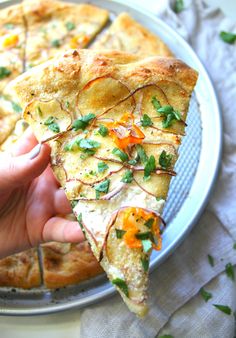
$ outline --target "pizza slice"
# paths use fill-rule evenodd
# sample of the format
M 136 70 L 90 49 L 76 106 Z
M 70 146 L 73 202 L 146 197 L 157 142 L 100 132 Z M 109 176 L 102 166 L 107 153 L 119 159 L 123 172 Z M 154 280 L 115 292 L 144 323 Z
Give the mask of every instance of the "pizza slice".
M 41 286 L 41 277 L 39 265 L 39 260 L 37 252 L 37 249 L 32 249 L 13 255 L 0 260 L 0 286 L 19 287 L 19 288 L 28 289 L 35 287 Z
M 107 29 L 105 33 L 98 37 L 98 38 L 92 46 L 91 49 L 103 49 L 124 51 L 129 53 L 140 54 L 146 56 L 156 55 L 168 57 L 173 55 L 167 45 L 156 35 L 155 35 L 145 28 L 126 13 L 121 13 L 114 21 L 111 26 Z
M 70 285 L 77 284 L 96 276 L 102 273 L 103 271 L 101 267 L 92 253 L 89 245 L 87 241 L 77 244 L 52 242 L 41 245 L 43 271 L 43 275 L 44 285 L 50 289 L 63 287 Z
M 53 0 L 25 0 L 23 3 L 24 15 L 26 20 L 27 28 L 26 63 L 26 69 L 27 69 L 48 60 L 61 50 L 66 50 L 72 48 L 82 48 L 88 45 L 89 43 L 102 28 L 106 23 L 110 14 L 105 10 L 89 4 L 75 4 Z
M 185 123 L 190 97 L 197 80 L 197 73 L 181 61 L 176 59 L 155 57 L 143 59 L 137 56 L 116 51 L 72 50 L 22 75 L 12 83 L 11 90 L 24 109 L 24 118 L 31 125 L 39 142 L 49 142 L 52 148 L 51 164 L 55 174 L 64 189 L 79 223 L 87 238 L 94 254 L 130 309 L 138 315 L 143 316 L 147 310 L 147 293 L 149 260 L 152 250 L 161 250 L 161 234 L 164 222 L 160 216 L 166 199 L 171 178 L 175 176 L 174 165 L 177 159 L 177 151 L 184 133 Z
M 0 11 L 0 94 L 4 88 L 9 81 L 17 76 L 23 72 L 24 55 L 25 37 L 25 28 L 23 16 L 22 5 L 13 5 L 15 6 L 8 7 Z

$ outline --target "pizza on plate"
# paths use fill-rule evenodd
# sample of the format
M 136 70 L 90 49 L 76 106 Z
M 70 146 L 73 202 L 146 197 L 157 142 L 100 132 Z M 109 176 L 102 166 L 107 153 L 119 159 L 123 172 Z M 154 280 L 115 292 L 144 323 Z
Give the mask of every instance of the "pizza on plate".
M 138 315 L 143 316 L 147 310 L 147 293 L 149 260 L 152 250 L 161 250 L 161 234 L 164 223 L 161 214 L 167 195 L 171 177 L 175 176 L 174 165 L 177 159 L 177 151 L 184 133 L 185 123 L 190 97 L 197 80 L 197 73 L 181 61 L 170 58 L 152 57 L 144 59 L 138 56 L 116 51 L 71 50 L 25 73 L 12 82 L 10 89 L 24 109 L 24 117 L 33 129 L 36 136 L 40 142 L 48 142 L 52 148 L 51 164 L 55 174 L 64 189 L 79 223 L 87 238 L 94 254 L 130 309 Z

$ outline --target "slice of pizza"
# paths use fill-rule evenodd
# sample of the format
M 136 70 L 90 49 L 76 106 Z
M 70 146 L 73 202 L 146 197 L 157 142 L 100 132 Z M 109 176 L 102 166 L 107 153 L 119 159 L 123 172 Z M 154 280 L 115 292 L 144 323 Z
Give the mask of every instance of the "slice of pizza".
M 42 254 L 43 274 L 44 285 L 50 289 L 63 287 L 70 285 L 81 283 L 81 282 L 97 276 L 103 272 L 101 267 L 92 253 L 89 245 L 87 241 L 77 244 L 52 242 L 44 244 L 41 247 Z
M 94 49 L 103 49 L 124 51 L 130 53 L 139 54 L 147 56 L 156 55 L 169 57 L 167 56 L 174 56 L 167 45 L 156 35 L 155 35 L 145 28 L 126 13 L 121 13 L 114 21 L 107 31 L 105 33 L 100 35 L 91 48 Z
M 24 53 L 25 39 L 25 26 L 23 16 L 22 5 L 14 5 L 1 10 L 0 13 L 0 94 L 4 88 L 9 81 L 17 76 L 23 72 Z
M 184 133 L 185 123 L 190 97 L 197 80 L 197 73 L 178 59 L 154 57 L 143 59 L 137 56 L 116 51 L 72 50 L 22 75 L 12 83 L 10 90 L 24 108 L 24 118 L 31 125 L 39 142 L 49 142 L 52 148 L 51 164 L 57 178 L 60 182 L 72 204 L 75 215 L 90 244 L 94 254 L 130 309 L 138 315 L 143 316 L 147 310 L 147 294 L 149 261 L 152 250 L 161 250 L 161 234 L 164 222 L 160 216 L 166 199 L 171 178 L 175 176 L 174 165 L 177 159 L 177 151 Z
M 53 0 L 25 0 L 23 3 L 24 15 L 26 20 L 27 28 L 26 63 L 26 69 L 34 66 L 46 61 L 60 51 L 72 48 L 82 48 L 88 45 L 89 43 L 102 28 L 106 23 L 110 14 L 105 10 L 89 4 L 75 4 Z
M 37 249 L 32 249 L 13 255 L 0 260 L 0 286 L 5 286 L 22 288 L 27 289 L 40 286 L 41 284 L 41 276 L 39 266 L 39 260 L 37 252 Z

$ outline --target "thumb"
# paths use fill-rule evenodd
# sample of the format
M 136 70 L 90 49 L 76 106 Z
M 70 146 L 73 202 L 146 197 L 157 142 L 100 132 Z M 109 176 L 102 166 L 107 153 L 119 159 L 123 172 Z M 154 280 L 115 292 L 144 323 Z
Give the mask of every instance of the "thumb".
M 35 178 L 39 176 L 46 168 L 50 160 L 50 147 L 45 144 L 38 144 L 28 153 L 17 157 L 13 157 L 8 154 L 4 153 L 0 155 L 0 192 L 8 191 L 8 192 L 31 181 Z

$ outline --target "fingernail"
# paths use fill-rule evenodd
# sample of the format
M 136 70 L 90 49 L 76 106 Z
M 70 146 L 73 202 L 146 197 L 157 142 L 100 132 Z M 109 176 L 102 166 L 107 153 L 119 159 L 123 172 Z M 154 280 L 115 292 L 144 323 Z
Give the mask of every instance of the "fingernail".
M 28 154 L 29 159 L 31 159 L 31 160 L 35 158 L 39 155 L 40 151 L 41 151 L 42 145 L 40 142 L 39 144 L 34 147 Z

